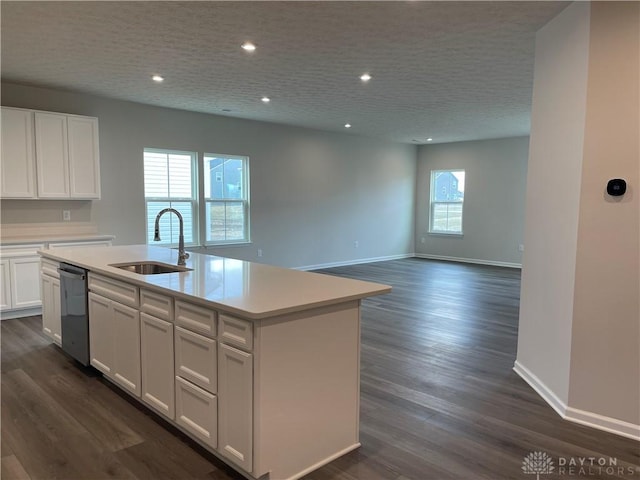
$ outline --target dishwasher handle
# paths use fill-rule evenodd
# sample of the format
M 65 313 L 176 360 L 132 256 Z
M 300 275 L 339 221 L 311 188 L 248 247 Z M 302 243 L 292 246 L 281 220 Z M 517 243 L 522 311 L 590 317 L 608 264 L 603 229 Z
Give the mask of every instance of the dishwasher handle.
M 86 276 L 87 275 L 68 271 L 60 268 L 58 268 L 58 273 L 62 276 L 76 280 L 85 280 Z

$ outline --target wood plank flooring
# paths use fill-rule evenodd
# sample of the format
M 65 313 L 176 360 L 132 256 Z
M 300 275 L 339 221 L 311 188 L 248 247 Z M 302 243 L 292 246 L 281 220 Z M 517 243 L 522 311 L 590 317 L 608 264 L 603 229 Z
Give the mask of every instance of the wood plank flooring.
M 512 370 L 516 352 L 520 274 L 519 270 L 416 259 L 405 259 L 322 270 L 326 273 L 390 284 L 395 288 L 391 294 L 364 300 L 362 313 L 361 436 L 362 447 L 304 477 L 311 480 L 535 479 L 522 471 L 522 459 L 532 451 L 546 452 L 557 461 L 553 474 L 541 474 L 540 479 L 640 479 L 640 443 L 564 421 Z M 41 334 L 41 317 L 1 321 L 2 390 L 1 395 L 1 479 L 199 479 L 234 480 L 243 478 L 158 417 L 117 390 L 92 369 L 79 367 Z M 623 471 L 559 471 L 557 457 L 614 457 Z

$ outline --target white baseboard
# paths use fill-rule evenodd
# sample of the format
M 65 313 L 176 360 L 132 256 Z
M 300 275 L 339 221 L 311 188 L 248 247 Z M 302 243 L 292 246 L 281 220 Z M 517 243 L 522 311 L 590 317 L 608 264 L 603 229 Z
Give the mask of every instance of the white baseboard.
M 504 262 L 479 259 L 475 259 L 460 257 L 445 256 L 419 253 L 416 253 L 414 256 L 418 258 L 423 258 L 427 259 L 448 261 L 466 263 L 478 264 L 521 269 L 522 265 L 519 263 Z
M 0 320 L 5 320 L 25 317 L 37 315 L 42 315 L 42 307 L 34 307 L 25 309 L 9 311 L 4 311 L 0 313 Z
M 570 407 L 564 402 L 534 374 L 516 360 L 513 370 L 539 394 L 563 419 L 569 421 L 618 435 L 638 441 L 640 441 L 640 425 L 633 424 L 625 421 Z
M 513 370 L 539 394 L 562 418 L 565 418 L 567 407 L 566 403 L 563 401 L 550 389 L 534 374 L 516 360 L 514 365 Z
M 412 253 L 408 254 L 403 254 L 387 256 L 369 258 L 352 260 L 339 262 L 332 262 L 321 264 L 297 267 L 291 267 L 297 270 L 301 270 L 305 271 L 336 267 L 360 264 L 384 261 L 400 259 L 407 258 L 413 258 L 415 255 Z
M 628 422 L 582 410 L 576 409 L 571 407 L 567 407 L 567 411 L 564 418 L 569 421 L 612 433 L 638 441 L 640 441 L 640 425 L 636 425 Z

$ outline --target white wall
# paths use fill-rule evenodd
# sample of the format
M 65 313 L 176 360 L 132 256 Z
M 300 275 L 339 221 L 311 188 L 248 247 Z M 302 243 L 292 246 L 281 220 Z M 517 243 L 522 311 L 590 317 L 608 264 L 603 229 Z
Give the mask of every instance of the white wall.
M 210 253 L 292 267 L 299 267 L 413 254 L 416 154 L 416 146 L 385 142 L 369 138 L 149 106 L 57 90 L 2 83 L 2 105 L 96 116 L 100 122 L 100 139 L 102 199 L 94 202 L 2 201 L 2 224 L 50 222 L 61 221 L 62 208 L 72 210 L 72 220 L 97 223 L 100 233 L 116 235 L 116 244 L 145 243 L 145 225 L 142 154 L 145 147 L 244 155 L 250 156 L 251 192 L 251 245 L 209 249 Z M 264 256 L 258 260 L 255 252 L 261 248 Z
M 525 241 L 521 289 L 520 320 L 517 361 L 545 383 L 564 405 L 568 402 L 571 332 L 573 305 L 576 249 L 586 108 L 586 87 L 588 60 L 589 26 L 589 3 L 576 1 L 537 33 L 530 145 L 530 157 L 528 166 Z
M 640 4 L 636 2 L 575 2 L 537 33 L 537 39 L 527 203 L 526 248 L 523 267 L 519 338 L 516 370 L 568 419 L 635 438 L 640 439 L 640 197 L 637 190 L 640 185 Z M 614 198 L 606 194 L 606 181 L 619 177 L 627 179 L 629 189 L 624 197 Z
M 516 265 L 521 264 L 521 254 L 518 249 L 524 238 L 524 213 L 528 146 L 528 136 L 502 139 L 419 146 L 418 153 L 416 224 L 416 254 L 424 256 L 477 260 L 490 263 Z M 429 224 L 430 171 L 442 169 L 464 169 L 466 173 L 465 180 L 465 195 L 463 217 L 463 236 L 428 235 Z
M 640 425 L 640 309 L 638 303 L 640 284 L 640 2 L 593 2 L 592 7 L 586 120 L 576 264 L 576 274 L 569 402 L 570 407 Z M 620 177 L 628 181 L 628 193 L 622 197 L 610 197 L 604 192 L 607 180 Z

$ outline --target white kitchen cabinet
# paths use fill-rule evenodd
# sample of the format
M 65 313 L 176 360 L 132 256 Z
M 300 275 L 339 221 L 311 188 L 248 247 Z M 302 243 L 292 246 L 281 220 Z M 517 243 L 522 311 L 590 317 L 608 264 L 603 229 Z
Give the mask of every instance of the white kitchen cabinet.
M 248 472 L 252 472 L 253 458 L 253 355 L 221 343 L 218 350 L 218 387 L 219 449 L 220 453 Z
M 141 396 L 140 331 L 140 313 L 135 309 L 112 301 L 114 338 L 113 379 L 124 388 L 137 396 Z
M 2 107 L 2 153 L 0 191 L 0 198 L 85 199 L 100 199 L 99 127 L 97 118 L 59 113 Z
M 11 300 L 12 308 L 19 308 L 36 307 L 41 305 L 40 284 L 37 280 L 40 272 L 40 259 L 39 255 L 28 256 L 10 259 L 10 263 L 11 283 L 12 287 L 11 292 Z
M 173 324 L 155 317 L 146 313 L 140 313 L 141 345 L 142 399 L 157 411 L 171 419 L 175 418 L 175 402 L 174 391 L 175 387 L 174 364 L 174 347 Z
M 35 139 L 37 172 L 38 198 L 70 198 L 68 145 L 67 128 L 67 116 L 63 114 L 43 112 L 35 112 Z
M 140 315 L 137 309 L 124 305 L 95 293 L 91 291 L 88 296 L 89 316 L 90 364 L 127 390 L 137 396 L 141 396 L 140 339 Z
M 217 388 L 217 350 L 216 341 L 203 336 L 180 327 L 175 326 L 175 374 L 184 378 L 206 390 L 211 393 L 215 393 Z
M 2 297 L 1 307 L 4 318 L 12 318 L 18 314 L 14 312 L 24 311 L 30 314 L 40 313 L 41 300 L 40 283 L 40 257 L 36 252 L 44 246 L 42 244 L 1 247 L 2 260 Z
M 44 333 L 52 339 L 56 344 L 61 345 L 62 340 L 61 327 L 61 309 L 60 286 L 60 279 L 43 273 L 40 277 L 41 281 L 42 307 L 42 320 Z
M 34 150 L 33 119 L 33 111 L 21 109 L 2 107 L 1 124 L 1 150 L 2 160 L 0 164 L 0 198 L 36 198 L 36 170 Z
M 11 293 L 10 274 L 10 270 L 9 259 L 0 259 L 0 280 L 2 283 L 0 286 L 0 309 L 5 310 L 10 308 L 11 302 Z
M 88 295 L 89 317 L 90 364 L 103 373 L 109 376 L 113 376 L 115 350 L 114 349 L 114 342 L 115 330 L 113 324 L 113 310 L 111 306 L 111 300 L 90 291 Z
M 98 127 L 98 119 L 93 117 L 67 116 L 69 179 L 70 198 L 95 199 L 100 198 L 100 173 Z
M 176 422 L 194 436 L 202 441 L 209 446 L 215 448 L 217 447 L 217 397 L 176 375 Z

